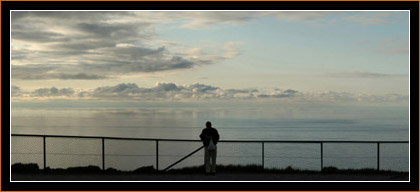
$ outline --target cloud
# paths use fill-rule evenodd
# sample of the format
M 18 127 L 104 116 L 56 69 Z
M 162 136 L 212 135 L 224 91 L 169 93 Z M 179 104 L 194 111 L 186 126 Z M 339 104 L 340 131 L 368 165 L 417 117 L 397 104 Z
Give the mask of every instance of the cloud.
M 59 89 L 55 87 L 51 87 L 53 88 L 42 88 L 34 90 L 30 95 L 33 97 L 51 97 L 68 96 L 72 96 L 75 92 L 73 88 L 65 88 Z
M 401 12 L 349 12 L 352 14 L 345 17 L 343 19 L 359 23 L 368 24 L 392 24 L 394 23 L 393 18 L 399 17 L 403 16 Z
M 383 73 L 365 72 L 339 72 L 337 73 L 330 73 L 326 74 L 326 76 L 340 78 L 367 78 L 371 79 L 388 78 L 395 78 L 404 77 L 408 77 L 408 73 L 407 75 L 401 74 L 387 74 Z
M 55 18 L 64 21 L 68 22 L 68 21 L 84 19 L 82 20 L 92 20 L 103 21 L 111 19 L 117 17 L 132 16 L 136 16 L 132 13 L 134 12 L 118 11 L 76 11 L 78 12 L 70 11 L 13 11 L 12 10 L 11 15 L 12 20 L 17 21 L 22 19 L 33 18 L 38 18 L 42 19 Z
M 198 93 L 205 93 L 211 91 L 213 91 L 219 89 L 218 87 L 215 87 L 208 85 L 196 83 L 196 84 L 189 85 L 188 88 L 190 90 L 193 92 Z
M 298 93 L 298 91 L 290 89 L 285 90 L 283 93 L 293 95 L 297 93 Z
M 221 23 L 226 24 L 234 24 L 251 22 L 255 19 L 267 17 L 274 17 L 281 20 L 296 21 L 305 21 L 319 19 L 334 14 L 339 14 L 339 12 L 321 11 L 186 11 L 155 11 L 151 12 L 139 11 L 94 11 L 96 12 L 82 11 L 75 12 L 69 11 L 38 11 L 34 12 L 20 11 L 12 11 L 12 20 L 16 21 L 27 18 L 40 18 L 45 19 L 52 18 L 56 18 L 67 22 L 77 20 L 93 20 L 98 21 L 98 23 L 110 22 L 115 23 L 121 23 L 137 21 L 148 23 L 166 23 L 176 21 L 186 21 L 181 27 L 188 28 L 205 27 L 205 25 L 209 25 Z M 90 26 L 86 28 L 90 29 Z
M 158 82 L 152 87 L 141 87 L 134 83 L 123 83 L 112 86 L 104 86 L 89 90 L 73 88 L 58 88 L 54 87 L 48 88 L 40 88 L 30 92 L 22 90 L 19 86 L 12 86 L 11 92 L 14 100 L 24 99 L 28 100 L 47 99 L 66 99 L 85 100 L 83 99 L 96 100 L 139 101 L 224 101 L 234 100 L 247 101 L 270 102 L 283 102 L 299 104 L 300 103 L 314 103 L 337 104 L 367 104 L 390 103 L 407 103 L 409 99 L 409 95 L 399 94 L 393 94 L 377 95 L 357 93 L 339 92 L 330 91 L 324 92 L 302 92 L 292 89 L 275 89 L 272 91 L 261 91 L 257 89 L 224 89 L 219 87 L 198 83 L 187 85 L 179 85 L 172 83 Z
M 166 91 L 164 92 L 173 91 L 180 91 L 184 88 L 180 87 L 179 88 L 176 84 L 172 83 L 157 83 L 157 86 L 156 84 L 155 90 L 160 91 Z
M 44 31 L 31 31 L 33 32 L 29 33 L 26 31 L 18 31 L 16 29 L 12 30 L 12 41 L 15 40 L 21 40 L 29 42 L 41 43 L 54 42 L 66 42 L 70 41 L 70 39 L 63 35 L 59 33 Z
M 312 11 L 174 11 L 167 12 L 163 11 L 136 11 L 132 12 L 116 11 L 12 11 L 11 15 L 12 45 L 12 78 L 28 80 L 60 79 L 65 80 L 79 79 L 84 80 L 90 80 L 112 78 L 135 74 L 190 69 L 217 63 L 224 60 L 231 59 L 240 55 L 239 42 L 223 42 L 220 46 L 207 51 L 200 47 L 186 47 L 178 42 L 159 40 L 155 29 L 159 24 L 175 23 L 176 27 L 182 27 L 192 29 L 204 28 L 218 24 L 234 25 L 248 23 L 263 18 L 274 18 L 283 21 L 303 22 L 326 18 L 332 15 L 343 14 L 342 12 Z M 392 46 L 388 53 L 402 54 L 407 52 L 407 46 Z M 354 20 L 358 18 L 349 18 Z
M 215 98 L 217 93 L 213 91 L 220 89 L 219 88 L 211 86 L 198 83 L 184 86 L 171 83 L 164 83 L 158 82 L 155 86 L 150 88 L 146 88 L 138 87 L 138 85 L 133 83 L 124 83 L 113 86 L 98 87 L 92 92 L 91 96 L 98 98 L 123 98 L 144 99 L 148 100 L 161 99 L 185 99 L 194 98 L 213 97 Z
M 79 23 L 77 24 L 76 25 L 76 29 L 79 29 L 79 32 L 85 33 L 89 36 L 91 36 L 94 38 L 99 38 L 101 39 L 105 37 L 106 38 L 125 38 L 130 37 L 139 33 L 140 29 L 139 31 L 140 26 L 145 25 L 145 24 L 136 23 L 136 25 L 115 24 L 103 23 Z
M 34 80 L 56 79 L 67 80 L 92 80 L 112 78 L 106 76 L 89 73 L 82 73 L 84 72 L 76 73 L 70 73 L 65 71 L 76 71 L 80 70 L 78 66 L 73 65 L 59 64 L 53 64 L 49 65 L 41 64 L 34 64 L 30 65 L 26 65 L 22 66 L 16 65 L 12 65 L 11 69 L 13 70 L 11 75 L 13 79 Z
M 126 74 L 144 72 L 153 72 L 166 71 L 180 69 L 188 69 L 198 65 L 204 64 L 198 61 L 196 62 L 189 60 L 183 58 L 178 56 L 174 56 L 167 58 L 145 58 L 140 60 L 132 61 L 126 59 L 114 60 L 104 60 L 102 64 L 81 64 L 80 67 L 84 70 L 100 72 L 104 74 L 108 73 L 113 74 Z
M 216 24 L 234 24 L 243 23 L 251 20 L 257 17 L 256 12 L 237 12 L 225 11 L 209 12 L 204 11 L 200 12 L 189 12 L 190 16 L 185 24 L 181 25 L 182 28 L 195 29 L 208 29 L 209 25 Z
M 324 103 L 339 103 L 346 104 L 366 103 L 370 104 L 379 103 L 404 103 L 408 102 L 409 96 L 402 94 L 391 94 L 377 95 L 357 93 L 340 92 L 330 91 L 327 92 L 315 93 L 306 93 L 302 95 L 302 99 L 303 98 L 308 101 Z
M 230 99 L 254 99 L 256 98 L 255 93 L 259 92 L 259 90 L 255 89 L 227 89 L 221 91 L 220 96 L 221 98 Z
M 326 17 L 333 14 L 338 14 L 338 12 L 318 11 L 202 11 L 198 12 L 189 12 L 185 14 L 178 14 L 178 17 L 182 18 L 187 21 L 180 28 L 197 29 L 207 29 L 211 28 L 215 24 L 227 24 L 234 25 L 247 23 L 262 18 L 273 17 L 279 20 L 288 21 L 309 21 L 318 19 Z
M 240 55 L 240 50 L 239 52 L 237 48 L 234 47 L 240 44 L 242 43 L 240 42 L 229 42 L 225 43 L 224 47 L 225 53 L 224 58 L 229 59 L 236 57 L 239 55 Z
M 241 55 L 241 51 L 236 47 L 244 42 L 230 41 L 221 45 L 215 46 L 212 49 L 216 51 L 207 51 L 201 48 L 197 47 L 195 47 L 187 49 L 177 51 L 177 55 L 182 56 L 180 57 L 185 58 L 198 64 L 197 65 L 197 66 L 204 65 L 221 62 L 222 61 L 234 58 L 240 55 Z
M 256 89 L 227 89 L 225 90 L 214 86 L 198 83 L 187 85 L 177 85 L 173 83 L 156 83 L 155 87 L 147 88 L 143 88 L 133 83 L 124 83 L 113 86 L 97 87 L 91 94 L 91 96 L 97 98 L 120 98 L 143 99 L 149 100 L 160 99 L 180 100 L 187 99 L 234 99 L 232 98 L 241 99 L 271 98 L 278 98 L 293 97 L 296 95 L 297 91 L 289 89 L 281 92 L 277 91 L 273 94 L 261 94 L 257 96 L 254 94 L 260 91 Z M 84 97 L 88 96 L 88 94 L 84 93 Z
M 256 89 L 226 89 L 228 90 L 224 90 L 224 93 L 232 94 L 241 93 L 251 93 L 260 92 Z
M 12 85 L 11 88 L 11 97 L 18 97 L 22 95 L 22 91 L 20 87 Z
M 58 74 L 57 73 L 58 77 L 57 79 L 61 79 L 66 80 L 71 79 L 86 80 L 90 80 L 105 79 L 109 77 L 103 76 L 92 74 L 82 73 L 78 73 L 76 74 Z
M 370 43 L 370 44 L 374 44 L 367 48 L 367 50 L 386 55 L 408 55 L 409 53 L 409 48 L 408 37 L 403 37 L 399 39 L 395 38 L 392 38 L 384 39 L 378 42 L 374 43 Z
M 103 54 L 108 58 L 93 59 L 90 61 L 86 60 L 78 64 L 41 64 L 19 65 L 12 65 L 12 78 L 29 80 L 40 79 L 80 79 L 87 80 L 111 78 L 115 76 L 126 74 L 166 71 L 181 69 L 187 69 L 202 65 L 212 64 L 214 61 L 199 59 L 188 59 L 178 56 L 165 56 L 164 52 L 165 48 L 152 49 L 140 48 L 134 47 L 136 48 L 121 48 L 117 50 L 108 50 L 108 52 Z M 91 74 L 85 73 L 82 71 L 88 71 L 95 72 Z M 73 71 L 77 73 L 70 73 L 67 71 Z
M 99 87 L 94 90 L 92 94 L 92 96 L 97 97 L 117 97 L 115 96 L 121 97 L 125 97 L 132 96 L 136 94 L 141 92 L 141 90 L 136 84 L 132 83 L 126 83 L 128 84 L 123 83 L 115 86 L 111 86 Z
M 275 92 L 273 92 L 269 94 L 259 94 L 258 97 L 261 98 L 287 98 L 296 97 L 298 91 L 290 89 L 283 91 L 280 89 L 275 89 Z
M 138 19 L 138 12 L 23 12 L 12 12 L 12 78 L 29 80 L 40 79 L 75 79 L 88 80 L 110 78 L 131 74 L 188 69 L 204 65 L 212 64 L 219 61 L 224 56 L 214 57 L 200 57 L 194 58 L 178 54 L 163 46 L 155 47 L 146 43 L 156 39 L 153 20 L 147 22 L 143 19 Z M 176 45 L 176 42 L 169 42 L 170 46 Z

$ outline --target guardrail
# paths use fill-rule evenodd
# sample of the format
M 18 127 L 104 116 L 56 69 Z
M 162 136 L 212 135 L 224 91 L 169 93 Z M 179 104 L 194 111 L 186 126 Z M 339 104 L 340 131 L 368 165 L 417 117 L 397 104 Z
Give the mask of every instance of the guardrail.
M 96 139 L 101 140 L 102 145 L 101 149 L 102 149 L 101 155 L 102 161 L 102 169 L 105 170 L 105 160 L 106 156 L 105 149 L 105 140 L 124 140 L 147 141 L 154 141 L 156 145 L 156 150 L 155 154 L 156 158 L 156 169 L 159 170 L 159 142 L 165 141 L 184 142 L 202 142 L 199 140 L 173 139 L 164 139 L 142 138 L 134 138 L 112 137 L 88 136 L 78 136 L 56 135 L 45 135 L 23 134 L 11 134 L 12 137 L 35 137 L 42 138 L 42 142 L 43 166 L 44 170 L 47 166 L 47 145 L 46 138 L 71 138 L 92 139 Z M 289 141 L 281 140 L 222 140 L 218 143 L 261 143 L 261 164 L 264 169 L 265 161 L 265 143 L 298 143 L 315 144 L 319 144 L 320 148 L 320 167 L 322 171 L 324 164 L 324 143 L 355 143 L 376 144 L 377 168 L 378 172 L 380 169 L 380 145 L 386 143 L 390 144 L 405 143 L 410 143 L 407 141 L 322 141 L 300 140 Z M 172 167 L 174 165 L 185 159 L 201 149 L 203 148 L 201 147 L 192 153 L 181 159 L 165 169 L 165 171 Z

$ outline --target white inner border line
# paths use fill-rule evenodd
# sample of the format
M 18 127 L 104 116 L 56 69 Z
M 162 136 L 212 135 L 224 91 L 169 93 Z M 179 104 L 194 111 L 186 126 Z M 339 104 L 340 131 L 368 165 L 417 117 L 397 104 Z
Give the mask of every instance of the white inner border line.
M 11 92 L 11 57 L 12 56 L 11 52 L 12 48 L 11 27 L 12 22 L 11 19 L 11 15 L 12 11 L 22 12 L 29 11 L 39 12 L 43 11 L 56 12 L 106 12 L 104 11 L 112 12 L 116 11 L 125 12 L 150 12 L 154 11 L 171 12 L 181 12 L 208 11 L 221 12 L 225 11 L 240 12 L 246 11 L 259 12 L 274 11 L 293 12 L 297 11 L 302 12 L 395 12 L 408 11 L 408 17 L 409 21 L 408 25 L 409 41 L 409 74 L 409 131 L 409 136 L 408 140 L 409 150 L 409 181 L 11 181 L 11 168 L 10 171 L 10 182 L 410 182 L 411 178 L 410 156 L 411 152 L 410 145 L 410 99 L 411 101 L 410 92 L 410 63 L 411 65 L 410 54 L 411 51 L 410 46 L 410 10 L 10 10 L 10 20 L 9 27 L 10 46 L 9 51 L 10 67 L 10 81 L 9 85 L 10 93 L 10 102 L 9 106 L 11 111 L 11 105 L 12 101 Z M 12 162 L 11 157 L 11 134 L 10 137 L 10 163 Z M 11 112 L 10 114 L 10 135 L 12 132 L 11 128 Z

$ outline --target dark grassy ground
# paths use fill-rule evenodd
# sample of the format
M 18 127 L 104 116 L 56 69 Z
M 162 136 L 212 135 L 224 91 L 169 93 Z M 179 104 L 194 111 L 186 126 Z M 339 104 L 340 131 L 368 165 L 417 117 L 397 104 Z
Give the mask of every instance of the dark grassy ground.
M 203 166 L 169 170 L 168 172 L 164 172 L 156 171 L 152 166 L 139 168 L 133 171 L 122 171 L 110 168 L 104 171 L 97 166 L 75 167 L 64 169 L 52 169 L 48 168 L 44 170 L 40 170 L 37 164 L 14 164 L 12 167 L 12 180 L 15 181 L 104 181 L 408 181 L 409 177 L 407 172 L 383 171 L 377 171 L 373 169 L 357 169 L 359 170 L 349 169 L 344 170 L 331 167 L 327 167 L 320 171 L 301 170 L 288 167 L 284 169 L 264 169 L 260 166 L 255 165 L 241 166 L 236 165 L 222 166 L 217 166 L 217 175 L 205 175 Z

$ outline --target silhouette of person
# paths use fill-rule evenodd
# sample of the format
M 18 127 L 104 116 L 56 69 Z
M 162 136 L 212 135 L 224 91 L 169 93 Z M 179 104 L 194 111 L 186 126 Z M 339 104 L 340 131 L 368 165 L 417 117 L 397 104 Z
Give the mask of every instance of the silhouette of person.
M 203 129 L 201 135 L 200 133 L 200 137 L 203 142 L 203 144 L 205 148 L 205 154 L 204 158 L 205 168 L 206 174 L 212 174 L 214 175 L 216 171 L 216 165 L 217 147 L 216 147 L 220 137 L 218 132 L 214 127 L 213 129 L 212 125 L 210 121 L 206 122 L 206 128 Z M 214 145 L 211 144 L 212 141 Z

